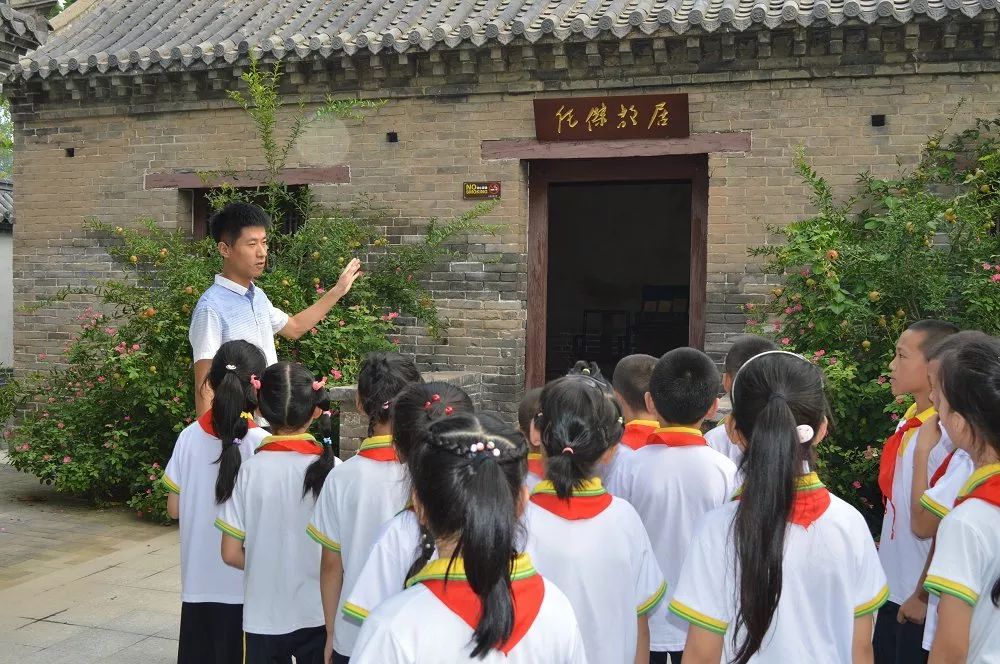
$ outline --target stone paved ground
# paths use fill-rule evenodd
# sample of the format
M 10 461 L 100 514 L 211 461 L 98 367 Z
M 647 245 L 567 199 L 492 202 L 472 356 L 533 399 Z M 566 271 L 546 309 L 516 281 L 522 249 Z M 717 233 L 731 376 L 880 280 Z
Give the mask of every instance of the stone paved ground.
M 27 475 L 20 474 L 0 459 L 0 664 L 69 663 L 157 664 L 175 661 L 179 609 L 179 547 L 176 529 L 140 522 L 129 510 L 96 509 L 86 503 L 59 496 Z

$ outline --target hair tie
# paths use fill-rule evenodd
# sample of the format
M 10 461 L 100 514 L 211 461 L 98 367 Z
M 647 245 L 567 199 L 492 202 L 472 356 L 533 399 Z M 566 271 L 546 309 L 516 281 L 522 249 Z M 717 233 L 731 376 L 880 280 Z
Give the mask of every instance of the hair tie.
M 332 438 L 330 437 L 324 437 L 322 440 L 323 444 L 327 446 L 332 446 Z
M 426 401 L 423 407 L 424 410 L 430 410 L 432 406 L 432 404 L 430 401 Z
M 261 382 L 254 373 L 249 378 L 249 382 L 255 390 L 261 390 Z
M 807 443 L 812 440 L 815 434 L 813 427 L 807 424 L 796 425 L 796 430 L 799 442 L 803 444 Z
M 312 386 L 313 391 L 318 391 L 325 386 L 327 379 L 324 375 L 321 380 L 313 381 Z
M 588 368 L 583 368 L 582 371 L 582 373 L 586 375 L 590 375 L 591 374 L 591 370 Z
M 454 411 L 453 407 L 449 406 L 445 406 L 444 413 L 446 416 L 450 416 Z
M 390 407 L 390 401 L 386 401 L 382 406 L 383 411 L 384 410 L 388 410 Z
M 562 454 L 566 454 L 573 455 L 575 454 L 574 450 L 570 447 L 563 447 Z
M 435 403 L 439 402 L 441 400 L 441 396 L 438 394 L 433 394 L 431 398 L 431 401 Z
M 230 371 L 236 371 L 237 367 L 236 365 L 232 364 L 227 364 L 225 368 Z
M 618 424 L 624 424 L 624 420 L 623 417 L 619 416 L 617 419 Z
M 253 414 L 249 412 L 245 411 L 241 412 L 240 417 L 249 421 L 253 421 Z
M 779 399 L 783 401 L 787 401 L 787 397 L 784 393 L 776 391 L 770 394 L 768 398 L 769 402 L 776 399 Z

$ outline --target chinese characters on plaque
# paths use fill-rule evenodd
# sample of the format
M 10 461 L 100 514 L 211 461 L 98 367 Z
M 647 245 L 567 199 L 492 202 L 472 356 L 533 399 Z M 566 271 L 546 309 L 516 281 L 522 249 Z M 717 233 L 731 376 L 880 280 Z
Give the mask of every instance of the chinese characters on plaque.
M 534 115 L 537 139 L 541 141 L 556 141 L 652 138 L 679 138 L 689 136 L 688 98 L 686 94 L 668 94 L 664 95 L 637 95 L 598 97 L 578 97 L 534 100 Z

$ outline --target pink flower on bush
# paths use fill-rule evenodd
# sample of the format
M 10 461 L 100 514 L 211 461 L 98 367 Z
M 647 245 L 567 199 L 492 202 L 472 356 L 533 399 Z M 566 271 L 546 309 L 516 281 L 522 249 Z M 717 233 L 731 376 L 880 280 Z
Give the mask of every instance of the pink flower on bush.
M 48 412 L 46 411 L 42 413 L 43 418 L 47 418 L 50 416 Z
M 45 454 L 44 456 L 43 454 L 42 460 L 46 462 L 50 461 L 53 458 L 51 454 Z
M 861 485 L 860 481 L 855 480 L 852 484 L 852 486 L 856 489 L 860 489 L 862 485 Z
M 152 489 L 147 489 L 146 492 L 147 495 L 152 495 Z
M 828 364 L 832 366 L 833 365 L 837 364 L 838 361 L 836 357 L 830 357 L 828 360 Z
M 123 419 L 127 422 L 131 420 L 131 416 L 126 415 Z
M 786 307 L 785 306 L 784 312 L 789 315 L 793 313 L 794 309 L 790 306 Z
M 315 327 L 314 327 L 310 329 L 310 334 L 314 336 L 317 334 L 318 334 L 318 329 Z
M 791 339 L 788 337 L 784 337 L 780 340 L 781 344 L 787 346 L 791 344 Z
M 341 380 L 343 376 L 342 372 L 336 369 L 332 369 L 334 370 L 331 370 L 331 375 L 333 376 L 334 380 Z
M 895 413 L 893 413 L 890 415 L 890 419 L 893 421 L 898 421 L 899 419 L 899 415 Z
M 106 382 L 106 378 L 103 376 L 98 376 L 97 381 L 102 384 Z
M 104 448 L 109 449 L 111 448 L 111 443 L 109 442 L 105 442 L 103 445 Z
M 820 349 L 814 352 L 815 357 L 821 357 L 825 356 L 826 352 L 824 349 Z
M 996 273 L 994 273 L 991 277 L 991 281 L 995 282 L 993 283 L 1000 282 L 1000 272 Z
M 759 324 L 757 323 L 759 322 L 755 319 L 747 319 L 746 324 L 752 326 Z
M 107 327 L 106 329 L 105 327 L 105 332 L 110 336 L 114 336 L 117 332 L 116 328 L 111 327 Z
M 155 474 L 151 474 L 150 473 L 149 478 L 151 481 L 155 481 L 157 479 Z
M 133 351 L 137 351 L 141 348 L 139 344 L 138 343 L 134 343 L 131 347 L 131 348 Z
M 159 469 L 161 465 L 155 462 L 152 464 L 152 468 L 157 469 Z
M 400 344 L 400 339 L 396 337 L 395 337 L 391 339 L 391 341 L 392 343 L 397 345 Z
M 982 268 L 985 270 L 990 270 L 991 268 L 991 264 L 987 262 L 983 262 L 982 264 Z
M 878 457 L 879 453 L 879 450 L 870 446 L 868 446 L 865 451 L 863 455 L 866 460 L 870 460 Z
M 37 359 L 40 361 L 45 361 L 47 357 L 46 352 L 42 352 L 38 354 Z
M 57 428 L 60 429 L 60 430 L 65 428 L 65 426 L 63 422 L 58 422 L 57 424 Z
M 326 291 L 327 290 L 323 288 L 318 286 L 316 288 L 316 293 L 321 295 L 325 293 Z
M 884 375 L 880 375 L 877 379 L 877 383 L 881 385 L 886 383 L 887 379 Z
M 68 464 L 72 461 L 71 456 L 67 455 L 63 457 L 62 461 L 63 465 Z
M 773 329 L 775 332 L 779 332 L 782 328 L 781 322 L 775 321 L 772 324 Z
M 338 325 L 342 327 L 346 325 L 346 324 L 345 320 L 339 320 L 338 323 Z

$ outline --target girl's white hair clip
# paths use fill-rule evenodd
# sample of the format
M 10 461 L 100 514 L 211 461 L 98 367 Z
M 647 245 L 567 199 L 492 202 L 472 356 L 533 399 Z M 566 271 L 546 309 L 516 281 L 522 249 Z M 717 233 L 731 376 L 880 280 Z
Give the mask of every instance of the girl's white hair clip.
M 800 443 L 806 443 L 810 441 L 814 438 L 815 434 L 814 428 L 807 424 L 796 425 L 796 430 L 798 437 Z

